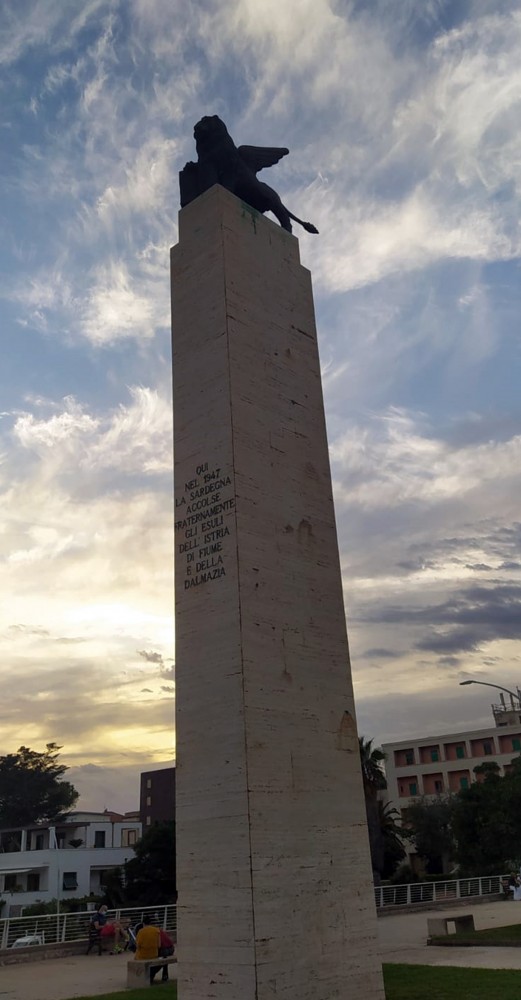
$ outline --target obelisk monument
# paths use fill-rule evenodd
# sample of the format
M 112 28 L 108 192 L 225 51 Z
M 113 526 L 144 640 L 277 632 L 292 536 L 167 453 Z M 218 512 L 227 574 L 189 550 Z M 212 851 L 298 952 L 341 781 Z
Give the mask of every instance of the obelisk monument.
M 175 479 L 176 666 L 178 957 L 178 1000 L 384 1000 L 376 937 L 376 920 L 349 659 L 310 275 L 300 264 L 298 240 L 217 184 L 193 200 L 180 213 L 178 245 L 172 249 L 172 295 Z

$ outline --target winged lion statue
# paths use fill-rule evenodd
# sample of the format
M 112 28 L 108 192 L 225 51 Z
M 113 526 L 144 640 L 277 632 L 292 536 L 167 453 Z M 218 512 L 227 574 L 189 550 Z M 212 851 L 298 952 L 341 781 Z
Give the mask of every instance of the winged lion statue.
M 274 165 L 290 151 L 284 147 L 263 147 L 244 145 L 237 147 L 229 134 L 225 124 L 217 115 L 203 117 L 194 127 L 194 133 L 198 162 L 188 162 L 179 174 L 181 206 L 184 207 L 215 184 L 220 184 L 260 213 L 271 211 L 286 231 L 292 232 L 291 219 L 300 224 L 308 233 L 319 233 L 315 226 L 298 218 L 284 206 L 277 192 L 257 178 L 257 173 L 264 168 Z

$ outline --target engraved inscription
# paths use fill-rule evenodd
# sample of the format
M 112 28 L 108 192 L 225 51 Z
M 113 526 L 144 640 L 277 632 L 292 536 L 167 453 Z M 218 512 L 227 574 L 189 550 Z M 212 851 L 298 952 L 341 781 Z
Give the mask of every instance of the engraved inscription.
M 175 497 L 176 519 L 175 524 L 178 558 L 184 559 L 184 589 L 187 590 L 226 576 L 227 540 L 231 532 L 226 522 L 226 515 L 236 507 L 232 477 L 218 466 L 212 468 L 208 461 L 195 467 L 193 478 L 185 482 L 183 494 Z

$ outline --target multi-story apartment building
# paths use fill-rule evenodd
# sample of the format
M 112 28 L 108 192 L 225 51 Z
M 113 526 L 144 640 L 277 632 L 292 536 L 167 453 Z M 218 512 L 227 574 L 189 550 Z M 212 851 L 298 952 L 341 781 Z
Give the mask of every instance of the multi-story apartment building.
M 155 824 L 170 821 L 175 821 L 175 797 L 176 787 L 175 780 L 176 770 L 174 766 L 141 773 L 140 788 L 140 817 L 144 832 L 151 826 Z
M 121 866 L 134 855 L 134 846 L 141 834 L 141 824 L 132 813 L 127 816 L 113 813 L 72 812 L 63 821 L 52 825 L 44 824 L 18 828 L 0 830 L 0 897 L 4 902 L 1 916 L 16 916 L 26 906 L 41 900 L 66 899 L 101 893 L 106 872 Z
M 412 800 L 421 796 L 434 796 L 459 791 L 482 777 L 473 770 L 486 761 L 496 761 L 501 775 L 507 772 L 513 759 L 521 754 L 521 710 L 492 705 L 495 725 L 488 728 L 464 732 L 435 735 L 383 744 L 386 755 L 387 797 L 403 816 L 406 809 Z

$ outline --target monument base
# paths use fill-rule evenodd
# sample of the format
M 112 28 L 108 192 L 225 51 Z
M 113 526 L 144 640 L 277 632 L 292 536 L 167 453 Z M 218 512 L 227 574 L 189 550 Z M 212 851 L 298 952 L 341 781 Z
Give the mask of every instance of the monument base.
M 216 186 L 181 211 L 179 245 L 172 250 L 176 540 L 176 597 L 178 984 L 179 1000 L 384 1000 L 376 934 L 376 919 L 351 679 L 310 275 L 300 264 L 297 239 Z

